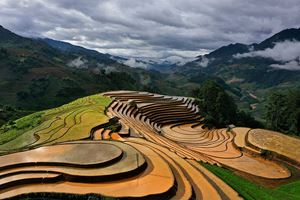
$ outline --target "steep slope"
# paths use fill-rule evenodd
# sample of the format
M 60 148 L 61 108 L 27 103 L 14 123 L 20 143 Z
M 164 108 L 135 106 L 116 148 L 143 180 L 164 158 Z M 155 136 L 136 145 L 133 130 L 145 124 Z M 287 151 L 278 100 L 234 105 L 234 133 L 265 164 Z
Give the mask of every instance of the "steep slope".
M 175 67 L 174 70 L 185 75 L 194 81 L 201 80 L 203 76 L 215 76 L 221 78 L 230 86 L 239 88 L 242 94 L 241 99 L 237 99 L 244 108 L 248 110 L 251 109 L 252 104 L 263 102 L 266 94 L 271 89 L 280 89 L 285 88 L 300 87 L 300 71 L 296 68 L 300 69 L 299 58 L 297 58 L 296 53 L 300 39 L 300 28 L 298 29 L 286 29 L 265 40 L 258 44 L 254 43 L 249 45 L 237 43 L 222 47 L 208 54 L 202 56 L 198 56 L 198 59 L 187 64 L 181 67 Z M 257 109 L 261 112 L 263 106 L 258 103 Z M 289 55 L 285 52 L 290 52 Z
M 274 47 L 274 44 L 280 42 L 288 40 L 291 40 L 300 41 L 300 28 L 296 29 L 297 28 L 292 28 L 290 29 L 286 29 L 280 32 L 265 40 L 258 44 L 255 48 L 260 50 L 263 49 Z
M 52 47 L 66 53 L 77 54 L 88 57 L 93 58 L 104 63 L 112 63 L 116 62 L 112 59 L 111 60 L 112 55 L 108 54 L 99 53 L 98 51 L 87 49 L 80 46 L 74 45 L 71 44 L 66 42 L 55 40 L 48 38 L 39 38 L 36 40 L 41 41 L 42 41 L 46 43 Z

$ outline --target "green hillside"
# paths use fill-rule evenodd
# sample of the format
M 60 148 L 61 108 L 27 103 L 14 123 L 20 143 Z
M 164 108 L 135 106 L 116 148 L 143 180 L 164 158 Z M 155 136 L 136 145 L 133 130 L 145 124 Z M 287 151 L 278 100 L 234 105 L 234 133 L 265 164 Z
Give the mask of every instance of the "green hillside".
M 0 132 L 0 153 L 4 154 L 11 152 L 34 148 L 43 145 L 82 139 L 89 137 L 91 129 L 96 126 L 107 122 L 108 118 L 104 113 L 106 107 L 110 104 L 111 99 L 98 94 L 78 99 L 72 102 L 56 108 L 37 112 L 6 124 L 1 127 Z
M 59 46 L 55 46 L 52 41 L 51 45 L 40 39 L 32 39 L 19 36 L 0 26 L 0 125 L 6 122 L 36 111 L 55 107 L 71 101 L 80 97 L 105 91 L 126 89 L 159 92 L 170 94 L 188 94 L 196 84 L 190 84 L 187 78 L 181 75 L 172 75 L 162 74 L 156 71 L 149 71 L 142 69 L 129 67 L 111 59 L 109 54 L 104 54 L 66 43 L 58 42 Z
M 279 42 L 287 40 L 298 40 L 299 29 L 287 29 L 258 44 L 232 44 L 220 48 L 204 56 L 200 56 L 194 61 L 188 63 L 183 66 L 174 66 L 162 73 L 157 71 L 130 67 L 119 63 L 111 58 L 110 54 L 104 54 L 67 43 L 48 39 L 32 39 L 19 36 L 0 26 L 0 125 L 7 122 L 37 111 L 58 106 L 84 96 L 111 90 L 125 90 L 146 91 L 171 95 L 192 96 L 194 91 L 204 82 L 209 79 L 215 80 L 219 84 L 232 96 L 241 110 L 251 113 L 257 119 L 263 122 L 268 92 L 275 90 L 286 90 L 300 87 L 299 80 L 300 76 L 299 71 L 295 71 L 280 69 L 274 69 L 268 66 L 279 62 L 270 59 L 259 57 L 247 57 L 240 59 L 233 59 L 234 55 L 248 52 L 252 47 L 257 50 L 274 47 L 274 42 Z M 198 65 L 206 59 L 210 60 L 205 68 Z

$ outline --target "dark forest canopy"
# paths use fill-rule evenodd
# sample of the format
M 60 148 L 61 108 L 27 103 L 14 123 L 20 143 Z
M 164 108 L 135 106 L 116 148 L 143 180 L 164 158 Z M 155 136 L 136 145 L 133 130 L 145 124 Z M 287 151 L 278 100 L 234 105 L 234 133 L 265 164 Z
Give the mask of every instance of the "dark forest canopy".
M 249 114 L 239 110 L 232 97 L 228 95 L 222 86 L 216 82 L 211 80 L 208 80 L 203 83 L 200 88 L 196 89 L 193 93 L 200 110 L 200 114 L 204 117 L 204 123 L 207 127 L 211 128 L 215 127 L 220 128 L 225 127 L 231 124 L 234 124 L 238 126 L 247 126 L 253 128 L 262 127 L 262 124 L 258 122 L 252 117 Z
M 285 133 L 290 134 L 300 135 L 300 89 L 293 89 L 295 90 L 281 91 L 271 92 L 268 97 L 268 102 L 266 108 L 266 115 L 265 115 L 267 127 L 273 130 Z

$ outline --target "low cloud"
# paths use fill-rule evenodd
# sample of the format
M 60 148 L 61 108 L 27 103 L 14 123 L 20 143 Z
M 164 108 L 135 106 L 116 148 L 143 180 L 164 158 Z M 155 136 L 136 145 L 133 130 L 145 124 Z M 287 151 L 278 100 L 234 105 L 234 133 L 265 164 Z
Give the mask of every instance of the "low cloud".
M 251 51 L 247 53 L 239 54 L 234 55 L 233 57 L 237 59 L 248 57 L 259 57 L 268 58 L 272 59 L 281 63 L 282 64 L 274 64 L 270 65 L 271 67 L 283 69 L 294 70 L 300 70 L 299 59 L 300 61 L 300 42 L 298 41 L 292 41 L 286 40 L 286 41 L 275 43 L 274 47 L 265 49 L 266 50 Z
M 170 56 L 159 60 L 161 63 L 165 62 L 169 62 L 171 64 L 175 64 L 181 66 L 196 59 L 195 57 L 184 57 L 176 55 L 172 55 L 174 56 Z
M 117 72 L 118 70 L 117 71 L 116 67 L 112 66 L 106 66 L 103 68 L 105 71 L 105 73 Z
M 128 60 L 124 62 L 124 64 L 134 68 L 141 68 L 145 69 L 147 68 L 147 64 L 146 64 L 142 62 L 140 62 L 133 58 L 132 58 L 128 59 Z
M 201 61 L 198 61 L 197 64 L 202 67 L 207 67 L 210 61 L 210 59 L 209 59 L 204 56 L 203 55 Z
M 280 64 L 275 64 L 269 65 L 272 67 L 281 69 L 292 70 L 300 70 L 300 62 L 298 61 L 291 61 L 286 63 Z
M 87 64 L 87 60 L 86 60 L 81 57 L 79 57 L 75 59 L 70 61 L 68 64 L 69 67 L 72 67 L 80 69 L 86 69 L 88 68 Z

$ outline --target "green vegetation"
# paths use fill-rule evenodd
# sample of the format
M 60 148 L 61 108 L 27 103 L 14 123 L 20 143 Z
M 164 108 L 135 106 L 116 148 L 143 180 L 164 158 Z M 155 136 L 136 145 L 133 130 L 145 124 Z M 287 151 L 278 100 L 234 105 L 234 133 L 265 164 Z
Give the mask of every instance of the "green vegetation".
M 295 196 L 300 199 L 300 181 L 296 181 L 279 187 L 276 189 L 279 191 L 281 191 L 289 194 Z
M 105 107 L 111 103 L 111 99 L 98 94 L 78 99 L 68 104 L 55 108 L 35 113 L 17 120 L 15 121 L 11 121 L 0 128 L 0 143 L 1 145 L 0 150 L 4 153 L 19 151 L 20 150 L 58 142 L 62 142 L 88 138 L 92 128 L 108 121 L 108 117 L 104 114 Z
M 230 170 L 219 167 L 218 166 L 201 163 L 202 165 L 215 174 L 240 194 L 244 198 L 247 200 L 283 200 L 281 199 L 290 200 L 300 200 L 300 181 L 293 182 L 279 187 L 275 189 L 269 189 L 253 183 L 237 175 Z
M 114 90 L 140 90 L 154 92 L 159 92 L 171 95 L 186 95 L 187 97 L 192 86 L 196 85 L 189 82 L 187 77 L 179 74 L 163 74 L 157 71 L 134 68 L 121 64 L 116 61 L 111 59 L 111 55 L 97 52 L 57 41 L 48 41 L 30 39 L 19 36 L 1 27 L 0 28 L 0 104 L 12 106 L 16 110 L 21 110 L 33 112 L 55 107 L 85 96 L 97 93 Z M 0 112 L 0 126 L 10 120 L 15 120 L 15 116 L 9 115 L 1 118 L 1 110 Z M 83 66 L 74 66 L 69 63 L 77 59 L 83 59 Z M 29 113 L 22 113 L 18 117 L 24 116 Z
M 43 112 L 38 112 L 33 114 L 32 114 L 19 119 L 14 121 L 10 121 L 9 123 L 3 125 L 0 129 L 0 144 L 3 144 L 14 139 L 19 136 L 25 132 L 30 130 L 36 127 L 41 124 L 42 120 L 42 116 Z
M 278 91 L 270 93 L 267 103 L 266 110 L 266 121 L 268 128 L 277 131 L 284 133 L 291 134 L 300 135 L 300 90 L 295 89 L 293 90 L 289 90 L 286 92 L 280 92 Z
M 193 92 L 200 110 L 200 114 L 204 117 L 204 124 L 209 128 L 217 127 L 219 128 L 224 127 L 230 124 L 235 124 L 239 126 L 257 127 L 261 127 L 263 126 L 248 114 L 243 111 L 239 111 L 232 97 L 226 93 L 224 89 L 216 81 L 208 80 L 203 83 L 200 87 Z
M 32 113 L 31 111 L 26 111 L 17 109 L 9 105 L 0 105 L 0 127 L 4 124 L 10 121 L 12 121 L 20 118 L 26 115 L 28 115 Z
M 121 130 L 122 126 L 120 123 L 115 123 L 113 124 L 112 124 L 106 127 L 103 128 L 106 130 L 111 130 L 113 132 L 117 132 Z
M 289 70 L 274 68 L 270 66 L 273 64 L 279 64 L 278 61 L 269 58 L 261 57 L 245 57 L 236 59 L 235 55 L 249 52 L 250 49 L 259 50 L 263 50 L 269 48 L 273 48 L 276 42 L 281 42 L 286 40 L 291 41 L 300 41 L 300 28 L 295 29 L 286 29 L 263 41 L 257 44 L 244 44 L 236 43 L 221 47 L 205 55 L 196 57 L 197 59 L 182 66 L 175 67 L 176 71 L 181 73 L 190 78 L 191 81 L 196 82 L 200 82 L 207 77 L 213 78 L 216 77 L 225 81 L 228 86 L 235 89 L 238 93 L 234 92 L 234 94 L 238 94 L 234 98 L 240 109 L 242 109 L 247 112 L 251 112 L 255 118 L 261 121 L 264 113 L 264 106 L 266 95 L 272 89 L 286 90 L 300 86 L 300 70 Z M 198 63 L 207 63 L 207 67 L 200 67 Z M 227 92 L 233 92 L 225 88 Z M 254 109 L 253 104 L 257 104 Z
M 227 94 L 223 88 L 214 81 L 209 80 L 204 82 L 196 92 L 197 101 L 200 111 L 200 113 L 205 119 L 204 123 L 210 128 L 214 127 L 223 127 L 232 123 L 236 123 L 236 118 L 237 108 L 232 98 Z

